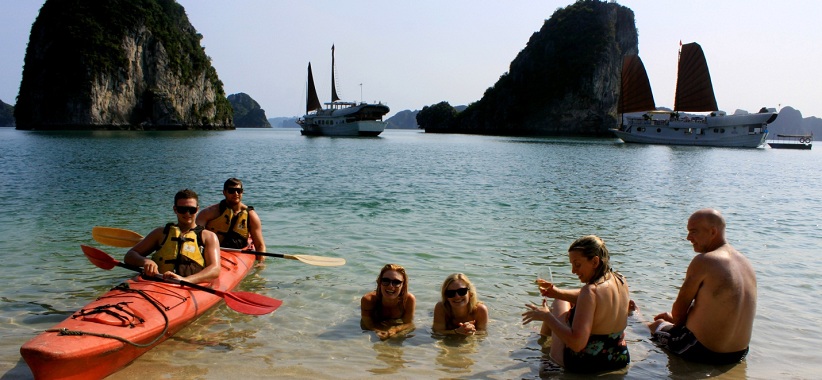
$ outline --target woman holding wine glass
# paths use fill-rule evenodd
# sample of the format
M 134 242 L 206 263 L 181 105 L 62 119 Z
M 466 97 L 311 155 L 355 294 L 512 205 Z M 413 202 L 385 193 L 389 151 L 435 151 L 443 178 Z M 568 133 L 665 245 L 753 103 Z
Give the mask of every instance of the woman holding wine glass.
M 545 299 L 541 307 L 531 304 L 525 306 L 529 308 L 523 315 L 523 324 L 536 320 L 543 321 L 540 334 L 546 336 L 552 336 L 550 355 L 552 360 L 570 372 L 601 372 L 623 368 L 629 364 L 630 358 L 624 335 L 629 309 L 629 290 L 625 278 L 610 267 L 608 251 L 603 240 L 597 236 L 589 235 L 577 239 L 567 250 L 573 273 L 586 285 L 579 289 L 560 289 L 544 279 L 538 280 L 541 295 L 555 299 L 549 308 Z

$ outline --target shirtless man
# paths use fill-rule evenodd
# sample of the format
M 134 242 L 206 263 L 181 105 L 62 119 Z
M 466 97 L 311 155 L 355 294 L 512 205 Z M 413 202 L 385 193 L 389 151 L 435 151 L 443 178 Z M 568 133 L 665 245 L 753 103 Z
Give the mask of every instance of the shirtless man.
M 684 282 L 672 307 L 672 311 L 659 314 L 649 326 L 653 336 L 662 346 L 688 360 L 717 365 L 738 363 L 747 355 L 756 309 L 757 286 L 754 270 L 747 258 L 726 242 L 725 235 L 725 220 L 719 211 L 711 209 L 701 209 L 692 214 L 687 223 L 688 238 L 697 254 L 689 264 Z

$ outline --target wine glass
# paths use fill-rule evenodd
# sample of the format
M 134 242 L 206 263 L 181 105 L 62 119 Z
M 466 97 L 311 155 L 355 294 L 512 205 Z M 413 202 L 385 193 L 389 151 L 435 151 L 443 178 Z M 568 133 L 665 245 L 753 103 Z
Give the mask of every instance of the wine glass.
M 550 266 L 546 266 L 547 270 L 541 270 L 537 275 L 538 280 L 543 280 L 549 282 L 553 285 L 553 279 L 552 272 Z M 541 285 L 540 287 L 539 286 L 540 290 L 542 289 Z M 543 297 L 544 300 L 547 297 Z

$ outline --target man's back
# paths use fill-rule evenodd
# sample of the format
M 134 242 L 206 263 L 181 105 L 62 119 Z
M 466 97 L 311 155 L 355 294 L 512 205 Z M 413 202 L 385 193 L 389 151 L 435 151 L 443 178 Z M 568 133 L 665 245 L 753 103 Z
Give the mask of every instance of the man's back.
M 713 251 L 698 255 L 692 261 L 688 270 L 688 275 L 695 275 L 701 280 L 699 289 L 693 304 L 688 312 L 686 325 L 704 346 L 716 352 L 733 352 L 743 350 L 748 347 L 751 337 L 753 321 L 755 315 L 757 290 L 754 270 L 749 261 L 728 243 Z

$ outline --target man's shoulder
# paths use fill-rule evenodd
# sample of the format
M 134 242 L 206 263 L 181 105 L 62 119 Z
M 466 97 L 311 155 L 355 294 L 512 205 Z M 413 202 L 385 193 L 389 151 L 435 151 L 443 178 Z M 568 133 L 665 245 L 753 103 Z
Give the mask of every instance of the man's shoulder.
M 220 203 L 217 203 L 207 206 L 200 211 L 201 213 L 206 212 L 211 212 L 214 210 L 219 210 L 221 204 Z
M 217 234 L 207 229 L 202 229 L 200 232 L 203 242 L 206 243 L 212 242 L 211 238 L 216 239 L 217 239 Z
M 717 265 L 723 263 L 740 259 L 746 259 L 743 255 L 732 246 L 727 243 L 711 251 L 697 255 L 694 259 L 694 261 L 700 261 L 709 264 Z

